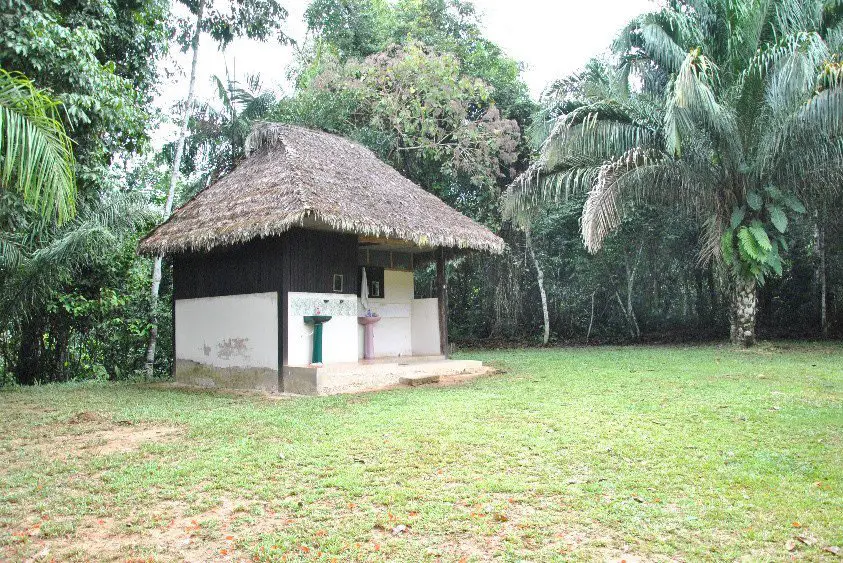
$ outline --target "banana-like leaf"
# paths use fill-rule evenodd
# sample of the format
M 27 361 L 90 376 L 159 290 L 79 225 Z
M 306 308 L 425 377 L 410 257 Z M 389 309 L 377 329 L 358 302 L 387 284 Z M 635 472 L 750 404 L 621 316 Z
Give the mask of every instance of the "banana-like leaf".
M 788 220 L 786 215 L 780 207 L 776 206 L 771 206 L 769 209 L 770 216 L 770 220 L 774 227 L 781 233 L 785 233 L 788 227 Z
M 734 261 L 734 232 L 732 229 L 725 231 L 721 239 L 721 253 L 725 263 L 731 265 Z
M 784 203 L 793 211 L 800 214 L 804 214 L 806 211 L 804 204 L 791 194 L 787 194 L 783 199 Z
M 763 204 L 763 200 L 761 196 L 756 191 L 752 190 L 746 193 L 746 198 L 748 206 L 754 211 L 758 211 L 762 208 Z
M 746 208 L 742 206 L 743 207 L 737 207 L 733 210 L 730 221 L 730 226 L 732 230 L 737 229 L 743 221 L 746 215 Z
M 766 262 L 773 270 L 777 276 L 781 276 L 783 272 L 783 261 L 779 253 L 777 244 L 773 244 L 772 250 L 771 251 L 766 258 Z

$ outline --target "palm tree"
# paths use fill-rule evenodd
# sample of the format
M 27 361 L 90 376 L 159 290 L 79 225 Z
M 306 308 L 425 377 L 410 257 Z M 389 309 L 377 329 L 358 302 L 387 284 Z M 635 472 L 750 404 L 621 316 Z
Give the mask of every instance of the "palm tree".
M 190 159 L 190 172 L 195 173 L 195 181 L 181 197 L 190 197 L 216 179 L 232 170 L 244 156 L 246 141 L 255 123 L 266 119 L 276 106 L 278 100 L 272 91 L 264 89 L 259 75 L 247 75 L 242 83 L 228 76 L 224 79 L 214 75 L 213 81 L 216 86 L 218 99 L 215 103 L 204 103 L 197 106 L 191 118 L 191 131 L 185 142 L 185 153 Z
M 36 207 L 45 218 L 51 218 L 61 223 L 74 216 L 76 188 L 74 173 L 75 162 L 70 138 L 66 134 L 59 115 L 61 104 L 47 92 L 39 89 L 24 75 L 0 69 L 0 188 L 14 189 L 22 193 L 26 201 Z M 0 241 L 0 251 L 8 256 L 12 249 Z
M 59 226 L 45 220 L 28 222 L 24 219 L 14 232 L 0 233 L 0 241 L 6 242 L 9 254 L 0 254 L 0 330 L 17 335 L 14 370 L 18 383 L 31 384 L 37 379 L 62 370 L 62 364 L 44 366 L 45 329 L 42 314 L 58 286 L 78 280 L 80 274 L 113 256 L 122 245 L 157 220 L 157 215 L 143 196 L 133 193 L 119 192 L 80 202 L 80 212 L 72 219 Z M 61 352 L 54 355 L 54 359 L 62 356 Z
M 730 274 L 732 293 L 730 312 L 731 338 L 734 344 L 754 344 L 757 287 L 769 276 L 781 274 L 789 214 L 805 212 L 802 203 L 816 204 L 842 188 L 843 168 L 843 71 L 839 57 L 843 46 L 843 2 L 819 0 L 748 0 L 742 3 L 725 0 L 672 0 L 660 11 L 638 17 L 625 28 L 613 48 L 618 63 L 582 80 L 582 100 L 561 112 L 542 148 L 537 162 L 509 189 L 507 207 L 513 213 L 578 191 L 589 191 L 582 215 L 582 237 L 587 248 L 595 253 L 624 217 L 624 206 L 640 200 L 670 205 L 699 220 L 702 230 L 700 260 L 718 260 Z

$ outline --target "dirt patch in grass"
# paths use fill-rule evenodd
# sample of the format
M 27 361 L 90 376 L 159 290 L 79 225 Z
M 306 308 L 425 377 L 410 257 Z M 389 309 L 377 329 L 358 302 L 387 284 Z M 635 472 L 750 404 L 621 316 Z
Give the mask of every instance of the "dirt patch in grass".
M 36 449 L 41 456 L 51 459 L 65 459 L 69 457 L 106 455 L 136 451 L 146 444 L 170 442 L 183 435 L 185 431 L 179 427 L 147 423 L 137 424 L 123 420 L 114 421 L 110 418 L 94 412 L 83 411 L 73 415 L 66 420 L 66 426 L 47 424 L 27 439 L 13 441 L 13 447 Z
M 192 512 L 188 504 L 180 501 L 164 501 L 125 522 L 110 516 L 86 516 L 76 525 L 69 525 L 71 532 L 53 537 L 43 531 L 48 527 L 42 521 L 31 524 L 12 534 L 14 541 L 0 552 L 0 556 L 19 557 L 28 561 L 50 560 L 109 561 L 143 560 L 192 562 L 219 561 L 240 561 L 252 558 L 245 540 L 261 533 L 271 533 L 293 521 L 281 514 L 268 509 L 265 503 L 249 500 L 234 500 L 225 498 L 209 510 L 198 513 Z
M 96 455 L 107 455 L 117 453 L 127 453 L 137 450 L 146 443 L 159 443 L 172 440 L 175 436 L 182 433 L 180 429 L 171 427 L 149 425 L 139 426 L 132 425 L 105 430 L 79 436 L 74 438 L 62 440 L 62 445 L 79 451 L 87 451 Z

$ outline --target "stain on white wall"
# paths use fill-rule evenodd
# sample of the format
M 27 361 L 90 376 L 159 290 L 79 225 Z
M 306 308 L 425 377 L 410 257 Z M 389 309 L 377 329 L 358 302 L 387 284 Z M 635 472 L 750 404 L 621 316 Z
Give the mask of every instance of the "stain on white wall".
M 175 309 L 176 359 L 193 361 L 202 364 L 223 368 L 236 367 L 278 369 L 278 311 L 277 292 L 176 300 Z

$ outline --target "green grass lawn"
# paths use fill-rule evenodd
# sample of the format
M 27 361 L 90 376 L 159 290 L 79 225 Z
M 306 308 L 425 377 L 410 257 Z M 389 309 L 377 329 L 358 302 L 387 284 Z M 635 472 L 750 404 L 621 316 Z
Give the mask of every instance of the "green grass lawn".
M 716 346 L 530 350 L 460 354 L 499 366 L 505 373 L 458 386 L 405 389 L 361 395 L 287 399 L 179 390 L 159 385 L 100 384 L 58 385 L 0 392 L 0 559 L 113 560 L 367 560 L 412 561 L 658 559 L 838 560 L 833 548 L 843 546 L 843 346 L 779 344 L 744 352 Z

